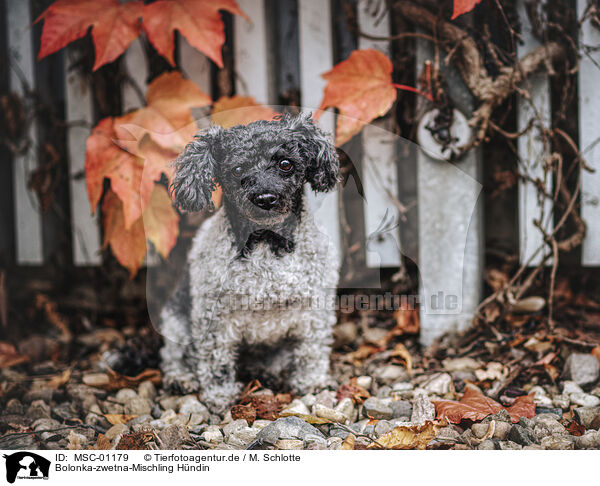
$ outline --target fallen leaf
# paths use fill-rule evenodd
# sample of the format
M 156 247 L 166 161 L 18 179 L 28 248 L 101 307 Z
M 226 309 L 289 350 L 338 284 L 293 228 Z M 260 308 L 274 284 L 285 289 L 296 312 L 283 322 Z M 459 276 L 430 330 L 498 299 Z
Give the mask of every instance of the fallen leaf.
M 459 423 L 463 420 L 470 420 L 474 422 L 478 422 L 488 416 L 505 409 L 502 405 L 472 387 L 467 387 L 463 396 L 459 402 L 446 400 L 433 401 L 435 406 L 438 419 L 446 419 L 452 423 Z M 521 417 L 532 418 L 535 414 L 535 405 L 531 396 L 521 396 L 517 398 L 512 406 L 506 409 L 510 415 L 513 422 L 518 422 Z
M 173 66 L 176 66 L 173 55 L 174 49 L 174 31 L 178 30 L 186 39 L 191 46 L 204 53 L 220 67 L 223 68 L 221 49 L 225 39 L 224 27 L 219 10 L 225 10 L 233 14 L 239 15 L 249 20 L 234 0 L 159 0 L 144 6 L 143 15 L 143 27 L 149 40 L 160 54 Z
M 420 326 L 419 313 L 417 309 L 413 307 L 403 305 L 395 311 L 393 315 L 397 325 L 389 333 L 390 337 L 405 334 L 415 334 L 419 332 Z
M 363 126 L 378 117 L 385 115 L 390 109 L 396 98 L 396 88 L 393 83 L 392 78 L 393 65 L 389 58 L 384 54 L 374 49 L 354 50 L 349 57 L 335 66 L 332 70 L 322 75 L 327 82 L 319 110 L 323 110 L 329 107 L 336 107 L 342 116 L 338 117 L 336 132 L 336 145 L 342 145 L 348 141 L 361 130 Z
M 60 374 L 51 378 L 46 384 L 46 388 L 57 389 L 66 384 L 70 380 L 71 376 L 71 368 L 67 368 Z
M 96 445 L 92 448 L 95 450 L 108 450 L 112 449 L 112 444 L 110 440 L 103 434 L 99 432 L 97 439 Z
M 473 10 L 475 6 L 481 2 L 481 0 L 454 0 L 453 9 L 453 13 L 451 19 L 455 19 L 459 16 L 469 12 Z
M 131 420 L 137 417 L 138 417 L 138 415 L 116 414 L 105 414 L 104 416 L 110 424 L 114 425 L 121 424 L 125 424 Z
M 291 394 L 265 395 L 257 395 L 253 393 L 262 387 L 258 380 L 252 380 L 246 387 L 242 393 L 239 401 L 240 405 L 246 405 L 250 404 L 256 412 L 256 419 L 276 420 L 280 416 L 279 414 L 285 405 L 291 402 L 292 398 Z
M 519 300 L 510 306 L 510 311 L 518 313 L 533 313 L 538 312 L 543 309 L 546 304 L 546 300 L 544 298 L 537 296 L 532 296 Z
M 417 449 L 424 450 L 427 446 L 436 436 L 441 426 L 431 421 L 427 421 L 423 425 L 403 426 L 397 426 L 391 431 L 378 438 L 377 443 L 373 443 L 368 446 L 369 449 L 380 448 L 379 444 L 384 447 L 390 449 Z
M 316 425 L 323 424 L 329 424 L 334 423 L 330 420 L 319 417 L 298 413 L 284 412 L 279 415 L 279 417 L 284 417 L 293 416 L 298 417 L 310 424 Z
M 144 381 L 150 381 L 156 385 L 160 385 L 162 381 L 162 375 L 160 371 L 156 369 L 148 369 L 133 377 L 119 374 L 109 368 L 107 373 L 96 373 L 84 375 L 83 380 L 84 384 L 95 387 L 104 389 L 108 391 L 116 391 L 125 388 L 134 388 Z
M 478 381 L 495 380 L 504 380 L 508 376 L 509 372 L 508 368 L 501 363 L 495 362 L 489 362 L 485 370 L 481 369 L 475 370 L 475 374 Z
M 575 421 L 571 421 L 567 427 L 566 428 L 566 429 L 569 433 L 570 434 L 577 437 L 582 436 L 585 432 L 586 430 L 584 426 Z
M 354 450 L 355 448 L 355 438 L 353 434 L 349 433 L 346 437 L 342 444 L 340 448 L 342 450 Z
M 591 354 L 597 358 L 600 362 L 600 345 L 592 349 Z
M 149 204 L 142 216 L 145 234 L 147 239 L 151 241 L 154 247 L 163 258 L 167 258 L 171 250 L 176 244 L 179 233 L 179 216 L 174 208 L 170 197 L 165 187 L 161 185 L 155 185 Z
M 408 373 L 409 375 L 412 374 L 412 356 L 406 348 L 403 343 L 397 343 L 390 355 L 392 357 L 399 357 L 403 359 Z
M 22 354 L 18 353 L 15 347 L 11 344 L 7 342 L 0 341 L 0 368 L 7 368 L 21 364 L 29 362 L 30 360 L 29 356 Z
M 366 399 L 370 397 L 370 393 L 365 389 L 356 383 L 356 378 L 352 378 L 350 384 L 344 384 L 337 390 L 336 399 L 339 401 L 345 398 L 351 398 L 355 404 L 359 404 L 363 403 Z
M 41 38 L 41 43 L 38 60 L 57 51 L 75 40 L 85 36 L 89 28 L 92 27 L 92 36 L 95 49 L 95 61 L 93 71 L 101 66 L 114 60 L 122 54 L 141 31 L 140 18 L 142 14 L 143 3 L 139 1 L 133 1 L 121 3 L 117 0 L 58 0 L 53 3 L 36 19 L 34 23 L 44 20 Z
M 236 405 L 231 408 L 231 415 L 234 420 L 242 419 L 246 420 L 249 426 L 252 426 L 257 417 L 257 413 L 252 403 L 249 403 L 245 405 Z
M 258 120 L 272 120 L 276 113 L 269 107 L 257 103 L 253 97 L 245 97 L 236 95 L 232 97 L 222 97 L 214 103 L 211 118 L 213 122 L 225 128 L 229 128 L 236 125 L 246 125 Z

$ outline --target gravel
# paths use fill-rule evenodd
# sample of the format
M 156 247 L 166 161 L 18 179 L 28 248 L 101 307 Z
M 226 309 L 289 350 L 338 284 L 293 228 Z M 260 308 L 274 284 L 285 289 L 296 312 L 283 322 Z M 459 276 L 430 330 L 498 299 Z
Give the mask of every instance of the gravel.
M 591 354 L 581 353 L 572 353 L 568 358 L 565 364 L 564 373 L 566 377 L 579 385 L 586 385 L 595 383 L 600 378 L 600 363 L 596 357 Z
M 391 419 L 393 416 L 393 411 L 390 405 L 389 405 L 384 402 L 379 398 L 375 397 L 371 397 L 366 400 L 363 404 L 363 415 L 368 418 L 383 420 Z

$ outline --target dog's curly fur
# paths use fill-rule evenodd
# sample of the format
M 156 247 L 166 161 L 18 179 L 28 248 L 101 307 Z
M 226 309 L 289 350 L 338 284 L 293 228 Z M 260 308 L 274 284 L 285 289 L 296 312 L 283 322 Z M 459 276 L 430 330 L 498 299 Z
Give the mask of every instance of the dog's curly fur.
M 324 234 L 318 230 L 303 202 L 304 184 L 308 182 L 315 191 L 328 191 L 336 185 L 338 176 L 338 158 L 334 146 L 308 115 L 284 115 L 273 121 L 260 121 L 226 130 L 215 126 L 196 136 L 176 161 L 176 172 L 171 189 L 176 204 L 190 212 L 212 207 L 211 194 L 216 182 L 223 188 L 223 206 L 200 227 L 192 243 L 185 274 L 175 292 L 161 313 L 161 331 L 166 340 L 161 352 L 165 383 L 185 393 L 201 391 L 203 400 L 215 413 L 223 413 L 234 401 L 241 388 L 239 377 L 243 370 L 238 357 L 249 352 L 253 364 L 275 377 L 282 379 L 296 392 L 303 393 L 330 383 L 329 360 L 332 328 L 336 319 L 334 310 L 326 305 L 338 282 L 338 258 Z

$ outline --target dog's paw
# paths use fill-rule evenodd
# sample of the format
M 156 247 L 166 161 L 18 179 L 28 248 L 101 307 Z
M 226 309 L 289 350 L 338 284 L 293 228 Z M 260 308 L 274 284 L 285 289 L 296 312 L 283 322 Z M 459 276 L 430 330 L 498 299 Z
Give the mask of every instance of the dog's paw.
M 207 406 L 212 413 L 223 416 L 228 409 L 233 406 L 241 390 L 241 384 L 237 383 L 207 387 L 202 391 L 201 398 L 202 402 Z
M 186 373 L 184 374 L 166 374 L 163 378 L 163 384 L 166 389 L 177 395 L 185 395 L 200 392 L 200 384 L 193 374 Z

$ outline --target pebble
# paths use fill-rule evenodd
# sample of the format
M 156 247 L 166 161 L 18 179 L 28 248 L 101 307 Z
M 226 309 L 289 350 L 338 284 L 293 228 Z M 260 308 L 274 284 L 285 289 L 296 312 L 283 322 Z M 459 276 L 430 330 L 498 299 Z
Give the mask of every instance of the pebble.
M 377 424 L 376 424 L 374 428 L 374 432 L 377 437 L 380 437 L 385 434 L 391 431 L 395 428 L 394 424 L 386 420 L 379 420 Z
M 49 418 L 41 418 L 34 421 L 31 425 L 34 431 L 48 430 L 55 429 L 62 425 L 56 420 Z
M 558 394 L 560 395 L 555 395 L 552 400 L 554 406 L 561 409 L 562 410 L 568 410 L 570 406 L 570 400 L 568 396 L 569 395 L 562 394 Z
M 444 440 L 448 440 L 456 443 L 460 441 L 460 434 L 453 426 L 447 426 L 440 429 L 435 439 Z
M 529 390 L 529 395 L 533 395 L 533 400 L 536 405 L 540 405 L 550 407 L 552 407 L 553 403 L 551 398 L 547 396 L 547 392 L 540 386 L 534 386 Z
M 151 413 L 152 403 L 148 399 L 139 397 L 138 397 L 136 393 L 135 397 L 126 402 L 123 409 L 125 414 L 132 415 L 142 415 Z
M 377 369 L 374 374 L 376 378 L 380 381 L 385 383 L 387 382 L 389 383 L 397 381 L 406 381 L 409 377 L 407 371 L 403 367 L 395 365 L 390 364 Z
M 507 437 L 512 427 L 510 423 L 498 421 L 495 424 L 495 430 L 493 436 L 493 438 L 501 440 L 505 440 Z
M 565 427 L 558 422 L 555 415 L 545 414 L 534 417 L 533 421 L 535 425 L 533 431 L 536 441 L 539 442 L 545 437 L 563 435 L 567 434 Z
M 363 375 L 356 378 L 356 381 L 357 385 L 367 390 L 369 390 L 371 387 L 373 380 L 371 376 L 367 376 Z
M 508 441 L 524 446 L 530 445 L 535 442 L 535 438 L 532 432 L 525 428 L 517 424 L 512 426 L 507 436 Z
M 563 394 L 569 396 L 574 393 L 583 393 L 583 389 L 576 383 L 573 381 L 565 381 L 562 383 L 563 389 Z
M 155 385 L 150 381 L 146 380 L 139 384 L 137 392 L 140 397 L 150 399 L 148 400 L 154 401 L 157 395 L 157 391 Z
M 429 378 L 425 383 L 421 385 L 424 389 L 430 393 L 442 396 L 446 394 L 450 391 L 452 384 L 452 378 L 450 374 L 446 373 L 438 373 Z
M 600 405 L 600 399 L 596 396 L 590 394 L 584 393 L 574 393 L 569 396 L 571 402 L 577 405 L 584 407 L 594 407 Z
M 276 442 L 275 445 L 276 448 L 282 450 L 300 450 L 304 448 L 304 443 L 302 440 L 292 439 L 281 439 Z
M 352 421 L 356 420 L 356 412 L 352 398 L 346 397 L 339 401 L 334 410 L 342 414 L 348 421 Z
M 184 444 L 192 444 L 194 443 L 186 427 L 179 425 L 171 425 L 158 432 L 158 437 L 161 443 L 161 449 L 166 450 L 182 449 Z
M 67 449 L 72 450 L 80 450 L 87 449 L 88 441 L 86 436 L 75 432 L 75 431 L 71 430 L 67 438 L 68 442 Z
M 324 436 L 317 428 L 301 419 L 297 417 L 291 416 L 278 419 L 261 429 L 256 439 L 268 444 L 275 444 L 280 439 L 296 439 L 303 440 L 306 436 L 311 435 Z
M 327 449 L 327 442 L 325 438 L 318 436 L 308 434 L 304 439 L 304 448 L 308 450 L 323 450 Z
M 510 440 L 506 440 L 508 441 L 499 441 L 498 443 L 500 451 L 501 450 L 521 450 L 523 446 Z
M 48 404 L 41 400 L 34 400 L 31 404 L 27 411 L 27 417 L 34 421 L 41 418 L 51 418 L 51 410 Z
M 301 400 L 307 407 L 312 407 L 316 403 L 316 399 L 315 395 L 311 394 L 307 394 L 302 397 Z
M 180 405 L 179 409 L 179 413 L 187 416 L 190 415 L 196 416 L 195 420 L 199 423 L 205 422 L 209 419 L 210 413 L 208 409 L 205 405 L 201 403 L 194 397 L 187 397 Z
M 282 413 L 309 415 L 311 413 L 308 407 L 302 400 L 298 399 L 293 399 L 282 411 Z
M 384 403 L 381 399 L 374 397 L 369 397 L 363 404 L 363 415 L 369 418 L 381 420 L 391 419 L 393 415 L 392 407 Z
M 259 430 L 253 427 L 243 427 L 236 430 L 229 435 L 226 440 L 227 443 L 234 446 L 246 448 L 249 444 L 255 440 Z
M 494 450 L 496 449 L 494 441 L 490 440 L 491 439 L 487 439 L 483 441 L 477 446 L 478 450 Z
M 173 409 L 173 410 L 177 409 L 179 401 L 179 397 L 167 396 L 160 399 L 159 402 L 162 409 L 165 410 Z
M 572 436 L 564 435 L 551 435 L 543 438 L 540 443 L 544 449 L 555 450 L 566 450 L 574 448 L 574 441 Z
M 115 396 L 115 400 L 120 403 L 125 404 L 130 401 L 134 399 L 138 398 L 138 394 L 133 390 L 128 388 L 124 388 L 124 389 L 119 390 Z
M 345 346 L 355 342 L 358 335 L 357 327 L 354 322 L 348 321 L 340 324 L 334 327 L 333 333 L 334 341 L 333 347 L 337 349 Z
M 108 439 L 112 442 L 114 440 L 118 437 L 128 432 L 129 428 L 127 425 L 123 424 L 116 424 L 106 431 L 105 435 L 107 439 Z
M 600 431 L 587 431 L 584 435 L 575 438 L 575 448 L 580 449 L 600 449 Z
M 15 398 L 12 398 L 7 402 L 5 410 L 5 413 L 8 414 L 23 415 L 25 410 L 23 406 L 19 400 Z
M 219 426 L 215 425 L 209 425 L 206 429 L 201 435 L 202 439 L 208 442 L 213 443 L 218 443 L 223 442 L 224 438 Z
M 223 434 L 224 434 L 226 438 L 234 432 L 248 426 L 246 419 L 238 419 L 233 421 L 226 425 L 223 429 Z
M 82 380 L 84 384 L 90 387 L 102 387 L 107 385 L 110 383 L 110 379 L 108 375 L 104 373 L 89 373 L 83 375 Z
M 392 401 L 390 405 L 392 410 L 392 418 L 405 418 L 410 419 L 412 412 L 412 404 L 407 400 L 396 400 Z
M 572 353 L 568 358 L 565 364 L 564 373 L 567 378 L 580 385 L 594 384 L 600 376 L 600 363 L 596 357 L 588 353 Z
M 389 385 L 384 385 L 380 387 L 377 390 L 376 396 L 383 399 L 385 398 L 389 398 L 391 393 L 392 393 L 392 389 Z
M 446 371 L 450 372 L 454 372 L 473 371 L 477 369 L 481 368 L 481 364 L 476 360 L 472 358 L 466 357 L 456 358 L 454 359 L 448 358 L 442 361 L 443 366 Z
M 322 418 L 338 423 L 345 423 L 349 420 L 344 414 L 334 409 L 330 408 L 324 406 L 319 403 L 317 403 L 314 408 L 314 412 L 316 416 Z
M 341 438 L 337 437 L 329 437 L 327 440 L 327 448 L 330 450 L 339 450 L 341 447 L 343 441 Z
M 152 415 L 145 414 L 134 418 L 128 422 L 128 425 L 131 426 L 143 424 L 151 422 L 153 419 Z
M 486 436 L 490 430 L 490 425 L 487 423 L 477 423 L 472 425 L 471 429 L 473 434 L 476 438 L 481 439 Z
M 427 421 L 433 421 L 435 418 L 435 407 L 431 402 L 426 395 L 422 394 L 418 394 L 414 399 L 413 408 L 411 416 L 411 422 L 414 424 L 422 424 Z
M 329 390 L 323 390 L 315 396 L 315 405 L 319 404 L 324 406 L 328 408 L 333 408 L 336 402 L 335 393 Z
M 10 436 L 0 437 L 0 450 L 36 450 L 40 448 L 33 436 L 28 434 L 29 435 L 17 436 Z
M 574 409 L 575 419 L 582 425 L 587 428 L 591 427 L 592 423 L 597 415 L 600 414 L 600 406 L 595 407 L 579 407 Z

